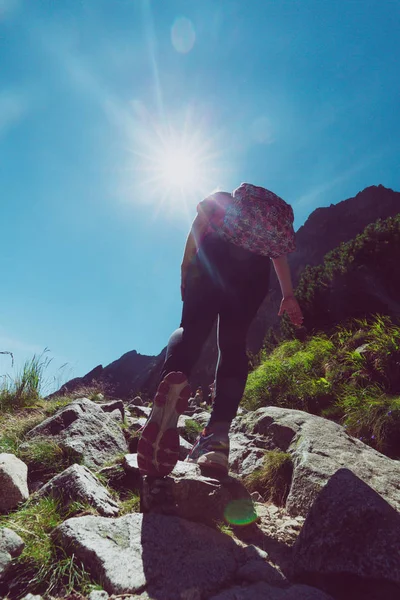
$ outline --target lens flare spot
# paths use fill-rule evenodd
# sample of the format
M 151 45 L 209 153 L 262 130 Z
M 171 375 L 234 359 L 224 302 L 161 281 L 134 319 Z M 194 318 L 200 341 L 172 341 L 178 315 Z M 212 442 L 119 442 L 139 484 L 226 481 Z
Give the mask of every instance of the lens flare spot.
M 193 24 L 188 18 L 184 17 L 178 17 L 175 21 L 172 27 L 171 32 L 171 38 L 172 44 L 176 51 L 180 53 L 185 54 L 191 51 L 193 47 L 195 42 L 196 36 Z
M 242 498 L 231 501 L 226 507 L 224 512 L 224 516 L 227 522 L 233 525 L 242 526 L 248 525 L 255 522 L 257 519 L 257 514 L 254 507 L 253 502 L 248 498 Z

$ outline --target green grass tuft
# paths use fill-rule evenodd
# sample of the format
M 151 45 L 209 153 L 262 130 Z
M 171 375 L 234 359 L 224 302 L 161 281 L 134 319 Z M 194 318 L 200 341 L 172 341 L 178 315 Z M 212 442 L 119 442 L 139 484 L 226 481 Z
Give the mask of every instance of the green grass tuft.
M 254 410 L 266 405 L 280 406 L 309 411 L 317 414 L 332 401 L 332 391 L 330 383 L 325 377 L 324 364 L 334 352 L 334 343 L 324 336 L 316 336 L 304 344 L 297 340 L 282 343 L 268 356 L 264 360 L 260 366 L 249 375 L 242 405 L 249 410 Z
M 3 378 L 2 384 L 0 388 L 0 412 L 10 411 L 28 406 L 39 400 L 44 374 L 51 360 L 47 355 L 47 349 L 40 355 L 34 355 L 32 359 L 25 362 L 21 371 L 16 377 L 14 381 L 9 378 Z
M 63 550 L 55 545 L 51 538 L 52 530 L 67 518 L 75 515 L 85 509 L 84 505 L 76 503 L 63 510 L 59 502 L 50 496 L 37 501 L 30 500 L 15 511 L 7 515 L 0 517 L 0 526 L 9 527 L 22 537 L 25 542 L 25 547 L 20 557 L 15 559 L 12 571 L 12 579 L 9 584 L 9 598 L 17 600 L 29 592 L 35 594 L 58 594 L 62 595 L 74 592 L 85 593 L 89 592 L 93 584 L 82 563 L 74 557 L 67 556 Z
M 192 419 L 188 419 L 185 423 L 185 432 L 184 436 L 190 443 L 194 443 L 201 432 L 203 430 L 204 426 Z
M 124 500 L 120 502 L 120 510 L 119 517 L 127 514 L 136 513 L 140 511 L 140 496 L 138 492 L 131 491 Z
M 263 463 L 261 468 L 256 470 L 245 478 L 244 484 L 250 492 L 258 491 L 265 501 L 270 501 L 279 506 L 283 506 L 285 503 L 290 490 L 293 468 L 291 455 L 278 450 L 273 450 L 266 453 Z

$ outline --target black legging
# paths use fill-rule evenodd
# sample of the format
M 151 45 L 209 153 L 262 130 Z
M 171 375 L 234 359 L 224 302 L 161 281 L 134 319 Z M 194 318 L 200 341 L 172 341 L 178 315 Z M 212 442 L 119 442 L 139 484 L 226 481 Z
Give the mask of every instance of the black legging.
M 220 239 L 216 234 L 208 234 L 203 241 L 197 254 L 190 265 L 186 282 L 181 325 L 170 337 L 161 377 L 172 371 L 181 371 L 188 376 L 199 357 L 201 350 L 217 317 L 218 317 L 218 337 L 219 357 L 216 370 L 216 381 L 215 398 L 210 423 L 218 421 L 231 422 L 235 416 L 246 385 L 248 370 L 248 361 L 246 351 L 246 338 L 249 327 L 268 291 L 270 266 L 270 258 L 257 255 Z

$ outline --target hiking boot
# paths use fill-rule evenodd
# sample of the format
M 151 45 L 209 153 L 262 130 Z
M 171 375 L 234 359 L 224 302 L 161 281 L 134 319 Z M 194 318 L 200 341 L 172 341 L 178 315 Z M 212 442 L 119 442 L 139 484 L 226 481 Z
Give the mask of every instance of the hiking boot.
M 181 372 L 169 372 L 159 385 L 153 403 L 152 411 L 143 429 L 138 445 L 137 455 L 140 474 L 161 477 L 168 475 L 174 469 L 179 457 L 179 436 L 177 430 L 177 424 L 179 417 L 187 409 L 188 399 L 190 395 L 190 389 L 186 376 Z
M 221 427 L 211 425 L 206 427 L 199 436 L 192 449 L 186 459 L 186 462 L 196 463 L 202 468 L 210 469 L 222 472 L 228 474 L 229 450 L 229 425 Z

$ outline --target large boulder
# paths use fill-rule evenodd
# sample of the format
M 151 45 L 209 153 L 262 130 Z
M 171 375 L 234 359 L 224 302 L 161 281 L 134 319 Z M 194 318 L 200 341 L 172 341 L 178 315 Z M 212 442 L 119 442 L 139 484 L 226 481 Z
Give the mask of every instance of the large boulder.
M 26 501 L 29 497 L 29 493 L 27 481 L 28 469 L 26 464 L 12 454 L 6 453 L 0 453 L 0 512 L 6 512 L 11 510 L 17 506 L 20 502 Z
M 97 404 L 85 398 L 79 398 L 60 410 L 53 416 L 45 420 L 27 433 L 28 439 L 37 436 L 49 436 L 56 440 L 61 447 L 70 451 L 88 467 L 98 467 L 113 459 L 116 455 L 126 453 L 128 449 L 124 436 L 118 423 Z
M 266 407 L 247 414 L 235 424 L 235 430 L 247 436 L 252 443 L 245 447 L 236 467 L 237 472 L 241 472 L 241 465 L 247 456 L 262 448 L 266 450 L 279 449 L 292 455 L 294 469 L 291 488 L 286 503 L 287 510 L 293 515 L 306 515 L 318 494 L 333 474 L 341 468 L 347 467 L 384 498 L 396 509 L 400 510 L 400 462 L 388 458 L 357 439 L 348 435 L 343 427 L 329 420 L 300 411 L 275 407 Z
M 10 529 L 4 527 L 0 529 L 0 580 L 4 579 L 11 565 L 12 559 L 20 555 L 24 549 L 25 543 L 15 532 Z
M 318 496 L 309 512 L 299 536 L 294 546 L 293 559 L 295 575 L 299 581 L 320 587 L 343 600 L 398 600 L 400 594 L 400 514 L 372 489 L 347 469 L 340 469 L 329 481 Z
M 53 539 L 70 554 L 80 560 L 95 580 L 100 582 L 109 594 L 127 595 L 132 594 L 129 598 L 167 600 L 205 600 L 209 599 L 220 600 L 333 600 L 327 594 L 306 585 L 291 585 L 275 566 L 267 563 L 268 557 L 267 553 L 254 546 L 244 546 L 234 539 L 201 524 L 190 522 L 173 516 L 133 514 L 116 519 L 107 519 L 100 517 L 85 517 L 69 519 L 55 529 Z
M 69 519 L 55 529 L 53 534 L 58 543 L 82 562 L 96 580 L 101 582 L 107 592 L 115 594 L 138 594 L 145 589 L 149 596 L 161 600 L 176 600 L 180 598 L 207 598 L 227 584 L 233 577 L 240 561 L 240 549 L 233 540 L 203 525 L 192 523 L 172 516 L 132 514 L 116 519 L 89 516 Z
M 94 507 L 102 516 L 117 516 L 119 511 L 119 507 L 108 491 L 90 471 L 87 467 L 78 464 L 74 464 L 61 473 L 55 476 L 40 489 L 36 494 L 37 497 L 41 497 L 51 495 L 61 500 L 64 506 L 76 501 L 86 503 Z
M 250 495 L 239 481 L 231 477 L 225 477 L 221 480 L 202 475 L 198 465 L 179 461 L 170 475 L 162 479 L 144 478 L 141 493 L 141 507 L 143 512 L 153 513 L 170 514 L 189 520 L 200 522 L 212 526 L 219 522 L 226 521 L 237 524 L 252 523 L 258 518 Z

